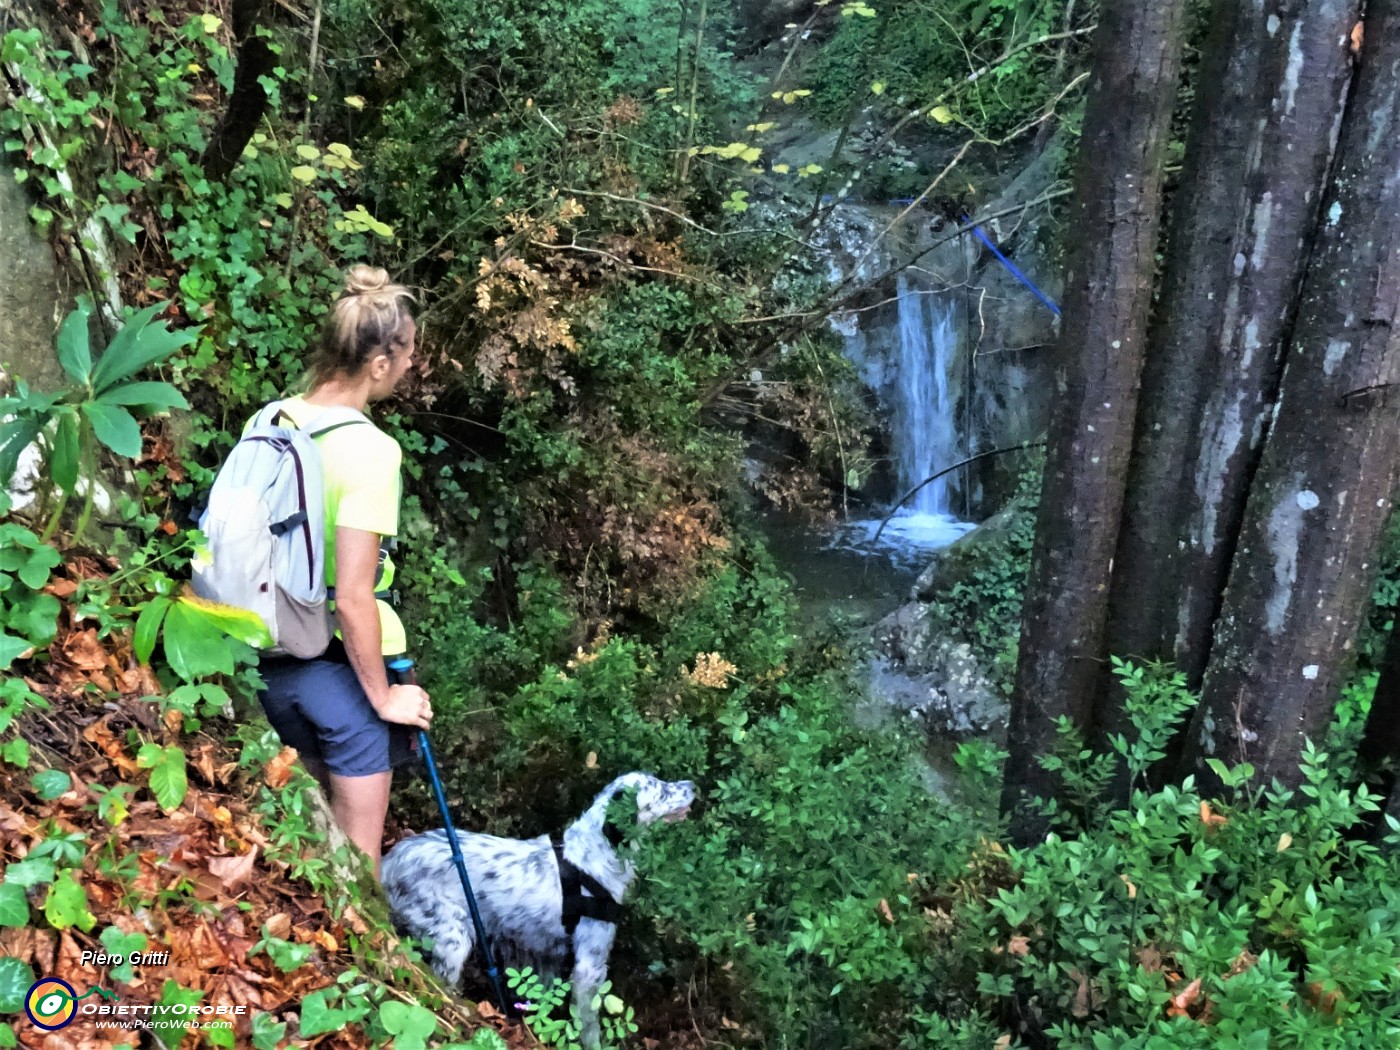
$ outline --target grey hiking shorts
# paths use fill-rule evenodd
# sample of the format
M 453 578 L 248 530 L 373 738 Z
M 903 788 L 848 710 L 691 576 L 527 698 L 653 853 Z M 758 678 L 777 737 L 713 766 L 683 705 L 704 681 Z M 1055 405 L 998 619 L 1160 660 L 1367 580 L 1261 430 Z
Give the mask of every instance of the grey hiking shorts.
M 308 660 L 286 657 L 265 658 L 258 669 L 268 687 L 258 695 L 268 719 L 285 745 L 295 748 L 305 760 L 320 762 L 334 775 L 351 777 L 366 776 L 388 771 L 412 759 L 412 728 L 383 721 L 375 711 L 345 655 L 343 645 L 336 639 L 324 657 Z

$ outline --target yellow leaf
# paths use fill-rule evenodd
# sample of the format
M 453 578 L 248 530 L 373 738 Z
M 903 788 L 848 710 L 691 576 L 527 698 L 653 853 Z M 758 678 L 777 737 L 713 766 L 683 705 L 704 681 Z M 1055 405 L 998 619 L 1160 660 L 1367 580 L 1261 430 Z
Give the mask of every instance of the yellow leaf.
M 321 155 L 320 150 L 313 146 L 305 144 L 301 144 L 296 147 L 296 154 L 303 159 L 310 161 L 317 160 Z
M 337 142 L 332 142 L 327 147 L 327 152 L 343 159 L 350 159 L 352 155 L 351 149 L 343 143 Z
M 290 173 L 292 177 L 305 184 L 309 184 L 315 180 L 317 176 L 316 169 L 303 165 L 292 168 Z
M 884 93 L 886 86 L 883 81 L 876 81 L 871 84 L 870 91 L 877 96 Z
M 771 169 L 774 173 L 785 174 L 791 170 L 790 165 L 785 163 L 778 164 L 774 164 Z
M 946 106 L 940 105 L 930 109 L 929 116 L 939 123 L 946 124 L 953 120 L 953 114 Z
M 761 133 L 766 132 L 776 126 L 776 122 L 765 122 L 746 125 L 746 131 Z
M 366 104 L 365 99 L 361 96 L 353 95 L 344 97 L 344 102 L 353 109 L 359 110 L 363 110 Z
M 201 27 L 206 34 L 214 34 L 222 26 L 222 20 L 218 17 L 208 13 L 200 15 Z
M 674 92 L 674 87 L 663 87 L 657 89 L 655 93 L 657 97 L 663 97 Z
M 762 151 L 759 147 L 755 146 L 744 149 L 738 154 L 739 158 L 748 163 L 753 163 L 757 161 L 761 155 Z
M 279 207 L 288 208 L 292 207 L 293 201 L 291 194 L 285 193 L 274 194 L 273 200 Z
M 1289 833 L 1285 832 L 1280 837 L 1276 852 L 1281 853 L 1289 849 L 1293 841 L 1293 837 Z
M 188 72 L 192 74 L 197 74 L 203 71 L 203 67 L 196 63 L 192 62 L 186 66 Z

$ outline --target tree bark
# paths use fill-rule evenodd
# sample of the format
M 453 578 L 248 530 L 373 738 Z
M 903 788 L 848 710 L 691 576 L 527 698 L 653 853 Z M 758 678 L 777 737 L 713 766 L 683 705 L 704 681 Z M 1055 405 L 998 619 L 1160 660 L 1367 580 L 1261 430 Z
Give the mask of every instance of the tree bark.
M 1400 770 L 1400 630 L 1392 628 L 1379 674 L 1371 708 L 1357 755 L 1364 770 L 1379 775 L 1379 791 L 1382 796 L 1383 812 L 1400 817 L 1400 793 L 1396 792 L 1397 774 Z M 1382 837 L 1390 830 L 1380 820 L 1377 830 Z
M 1365 606 L 1400 464 L 1400 428 L 1397 424 L 1400 367 L 1400 212 L 1393 204 L 1400 196 L 1400 0 L 1370 0 L 1354 93 L 1345 110 L 1336 162 L 1286 364 L 1275 418 L 1250 492 L 1203 692 L 1187 743 L 1188 768 L 1211 756 L 1255 765 L 1264 784 L 1273 776 L 1286 784 L 1297 784 L 1303 739 L 1321 737 L 1350 665 L 1358 621 Z
M 1103 5 L 1082 135 L 1074 214 L 1081 241 L 1067 279 L 1064 321 L 1057 347 L 1056 398 L 1012 704 L 1007 771 L 1001 807 L 1012 815 L 1012 839 L 1027 843 L 1043 834 L 1043 824 L 1025 806 L 1031 796 L 1051 797 L 1055 784 L 1035 760 L 1053 747 L 1056 720 L 1064 714 L 1086 729 L 1102 659 L 1109 582 L 1118 533 L 1153 281 L 1161 208 L 1161 170 L 1179 71 L 1187 0 L 1109 0 Z
M 256 34 L 267 0 L 232 0 L 232 28 L 238 53 L 234 84 L 224 116 L 215 130 L 202 158 L 202 165 L 209 179 L 222 181 L 231 173 L 266 112 L 267 95 L 258 78 L 270 75 L 275 65 L 275 58 L 265 39 Z
M 1196 87 L 1197 100 L 1156 322 L 1150 335 L 1129 485 L 1110 598 L 1109 651 L 1118 656 L 1175 661 L 1193 690 L 1200 687 L 1243 509 L 1282 369 L 1282 353 L 1293 319 L 1329 163 L 1334 151 L 1351 64 L 1346 41 L 1358 14 L 1359 0 L 1235 0 L 1218 6 Z M 1097 717 L 1103 735 L 1126 731 L 1120 684 L 1105 674 Z

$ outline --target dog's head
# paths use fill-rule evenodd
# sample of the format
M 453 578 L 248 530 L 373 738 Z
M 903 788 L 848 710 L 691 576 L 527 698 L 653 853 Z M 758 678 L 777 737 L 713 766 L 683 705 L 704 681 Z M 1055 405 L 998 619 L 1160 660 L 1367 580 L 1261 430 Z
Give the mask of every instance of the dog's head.
M 642 827 L 658 821 L 673 822 L 685 819 L 695 800 L 695 785 L 689 781 L 668 782 L 646 773 L 628 773 L 617 778 L 600 793 L 599 800 L 607 800 L 609 824 L 614 824 L 625 836 L 631 827 Z

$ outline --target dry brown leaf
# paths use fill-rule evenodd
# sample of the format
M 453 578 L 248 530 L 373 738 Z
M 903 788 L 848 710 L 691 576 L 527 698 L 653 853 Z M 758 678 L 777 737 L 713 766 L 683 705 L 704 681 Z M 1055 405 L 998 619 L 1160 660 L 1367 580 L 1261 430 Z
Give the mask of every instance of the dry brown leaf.
M 1022 956 L 1029 954 L 1030 948 L 1029 941 L 1027 937 L 1023 935 L 1015 935 L 1010 940 L 1007 950 L 1013 955 Z
M 268 786 L 274 789 L 278 789 L 286 785 L 290 778 L 293 765 L 297 761 L 298 753 L 294 748 L 284 747 L 268 764 L 265 770 L 265 776 Z
M 90 628 L 83 631 L 73 631 L 63 641 L 61 648 L 63 655 L 72 666 L 85 671 L 100 671 L 107 666 L 107 652 L 98 640 L 96 628 Z
M 1199 995 L 1202 982 L 1199 977 L 1194 980 L 1181 992 L 1171 998 L 1167 1011 L 1167 1017 L 1189 1016 L 1189 1009 L 1195 1002 Z
M 1205 825 L 1208 832 L 1212 831 L 1217 827 L 1227 824 L 1227 818 L 1223 815 L 1214 812 L 1208 802 L 1202 801 L 1200 804 L 1200 820 Z
M 895 921 L 888 904 L 885 899 L 881 899 L 878 907 L 881 914 L 884 919 L 891 924 Z
M 1076 969 L 1070 971 L 1069 976 L 1078 982 L 1071 1007 L 1072 1014 L 1078 1018 L 1084 1018 L 1090 1015 L 1091 993 L 1090 985 L 1087 977 Z
M 255 845 L 244 854 L 237 856 L 213 857 L 208 862 L 208 870 L 223 883 L 226 888 L 231 890 L 250 877 L 253 870 L 258 850 Z
M 368 934 L 369 929 L 353 907 L 347 904 L 342 910 L 341 919 L 355 934 L 362 936 Z
M 314 933 L 312 937 L 315 943 L 329 953 L 335 953 L 339 951 L 339 945 L 335 937 L 328 931 L 324 929 L 317 929 Z

